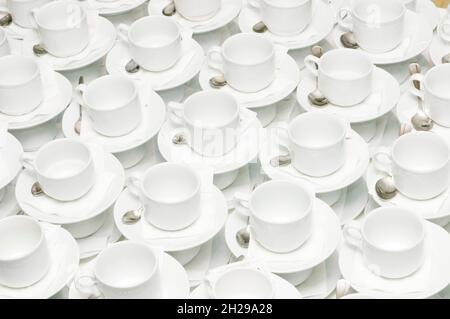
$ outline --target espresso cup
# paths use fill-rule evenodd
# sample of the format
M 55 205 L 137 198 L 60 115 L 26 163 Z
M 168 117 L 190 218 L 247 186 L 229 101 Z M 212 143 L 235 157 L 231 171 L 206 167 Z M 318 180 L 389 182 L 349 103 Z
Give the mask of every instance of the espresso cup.
M 369 213 L 362 224 L 354 221 L 344 227 L 343 232 L 345 240 L 348 244 L 356 247 L 362 251 L 363 257 L 367 266 L 377 275 L 388 278 L 402 278 L 410 275 L 420 268 L 424 260 L 424 246 L 425 228 L 423 220 L 413 212 L 397 207 L 377 208 Z
M 332 103 L 339 106 L 352 106 L 362 102 L 372 93 L 373 69 L 374 67 L 368 55 L 363 52 L 351 49 L 336 49 L 327 52 L 320 58 L 310 55 L 305 58 L 304 63 L 308 70 L 316 77 L 318 77 L 318 85 L 319 89 L 327 98 Z
M 23 161 L 25 167 L 33 171 L 42 189 L 46 195 L 60 201 L 70 201 L 75 200 L 83 196 L 91 189 L 95 182 L 95 170 L 92 153 L 88 146 L 79 140 L 73 139 L 58 139 L 48 143 L 39 149 L 34 158 L 24 155 Z
M 207 20 L 213 17 L 220 10 L 221 6 L 221 0 L 174 0 L 175 7 L 178 13 L 188 20 L 195 21 L 202 21 Z
M 270 31 L 274 34 L 282 36 L 291 36 L 300 33 L 310 24 L 312 17 L 312 0 L 249 0 L 250 5 L 259 9 L 262 22 L 267 26 Z
M 40 105 L 44 98 L 43 87 L 39 65 L 36 61 L 28 57 L 16 55 L 9 55 L 0 58 L 0 87 L 0 112 L 9 115 L 22 115 L 31 112 Z
M 392 176 L 396 187 L 402 194 L 413 199 L 420 200 L 425 200 L 433 198 L 441 194 L 447 189 L 449 184 L 450 160 L 450 151 L 447 142 L 441 137 L 436 134 L 429 132 L 412 132 L 398 138 L 393 144 L 391 148 L 381 147 L 376 150 L 372 156 L 372 160 L 375 168 Z
M 222 45 L 222 47 L 215 47 L 211 48 L 207 55 L 209 67 L 223 73 L 228 84 L 238 91 L 247 92 L 257 92 L 265 88 L 271 84 L 275 77 L 275 49 L 273 43 L 264 36 L 248 33 L 241 33 L 229 37 Z
M 332 114 L 322 111 L 315 111 L 301 114 L 294 118 L 289 125 L 284 125 L 279 127 L 285 132 L 280 137 L 280 146 L 289 150 L 292 166 L 303 174 L 316 177 L 326 176 L 335 172 L 344 165 L 345 159 L 345 155 L 344 142 L 349 130 L 349 125 L 342 119 Z
M 4 28 L 0 27 L 0 57 L 5 56 L 10 54 L 10 48 L 7 37 L 6 32 Z
M 338 24 L 343 28 L 352 31 L 359 46 L 364 50 L 373 53 L 384 53 L 393 50 L 402 42 L 405 31 L 404 23 L 405 19 L 406 8 L 400 0 L 355 0 L 350 7 L 341 8 L 338 13 Z
M 172 102 L 169 103 L 170 117 L 172 121 L 179 125 L 184 126 L 188 134 L 187 139 L 192 149 L 199 154 L 210 157 L 220 157 L 232 150 L 236 146 L 239 128 L 240 108 L 235 98 L 229 93 L 217 91 L 203 91 L 194 94 L 187 98 L 183 104 Z
M 51 54 L 58 57 L 67 57 L 75 55 L 79 53 L 89 45 L 89 34 L 86 11 L 79 2 L 70 0 L 64 1 L 57 0 L 47 4 L 34 11 L 34 16 L 42 43 L 46 50 Z
M 162 71 L 170 68 L 175 65 L 180 58 L 182 53 L 181 48 L 181 43 L 182 39 L 179 25 L 171 19 L 167 17 L 148 16 L 139 19 L 130 26 L 124 24 L 120 24 L 117 29 L 118 35 L 124 42 L 128 43 L 131 57 L 140 66 L 149 71 Z
M 427 114 L 432 120 L 438 124 L 446 127 L 450 127 L 450 93 L 446 84 L 450 81 L 450 64 L 443 64 L 441 65 L 435 66 L 428 71 L 426 75 L 420 74 L 414 74 L 411 78 L 411 85 L 410 85 L 412 94 L 423 100 L 423 105 Z M 414 85 L 414 81 L 418 81 L 420 84 L 420 91 Z
M 268 274 L 258 269 L 244 268 L 237 268 L 235 269 L 230 269 L 222 273 L 212 282 L 210 282 L 210 290 L 211 294 L 214 299 L 274 299 L 274 286 Z
M 96 79 L 87 85 L 81 85 L 77 88 L 82 92 L 83 103 L 92 122 L 93 129 L 99 133 L 106 136 L 121 136 L 131 132 L 141 123 L 142 117 L 142 111 L 138 87 L 132 80 L 123 76 L 111 75 L 106 75 Z
M 11 216 L 0 220 L 0 284 L 12 288 L 22 288 L 30 286 L 43 278 L 48 271 L 50 264 L 50 257 L 45 234 L 39 222 L 30 217 L 24 216 Z
M 290 252 L 302 246 L 310 237 L 312 230 L 312 218 L 315 196 L 313 190 L 307 185 L 285 181 L 269 181 L 259 186 L 250 194 L 239 193 L 235 194 L 235 209 L 239 213 L 250 217 L 250 225 L 252 235 L 257 242 L 265 248 L 273 252 L 284 253 Z
M 80 293 L 89 297 L 103 297 L 106 299 L 157 299 L 163 297 L 161 285 L 160 268 L 160 254 L 155 251 L 150 247 L 144 244 L 130 241 L 123 241 L 109 246 L 98 255 L 93 274 L 84 275 L 79 277 L 75 280 L 75 287 Z
M 35 28 L 35 21 L 33 15 L 33 10 L 39 8 L 53 0 L 6 0 L 7 9 L 0 7 L 0 11 L 4 11 L 2 9 L 10 13 L 13 19 L 14 23 L 24 28 Z
M 194 169 L 186 165 L 175 163 L 161 163 L 150 168 L 144 173 L 142 177 L 131 176 L 128 181 L 128 187 L 131 193 L 140 198 L 144 207 L 146 220 L 151 224 L 158 228 L 165 230 L 174 231 L 188 227 L 200 217 L 201 191 L 201 181 L 199 176 Z

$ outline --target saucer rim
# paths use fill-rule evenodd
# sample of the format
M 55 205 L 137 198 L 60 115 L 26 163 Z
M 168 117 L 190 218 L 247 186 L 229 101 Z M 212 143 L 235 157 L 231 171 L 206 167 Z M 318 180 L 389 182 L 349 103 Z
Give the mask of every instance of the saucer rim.
M 134 4 L 125 6 L 122 10 L 117 10 L 120 8 L 98 8 L 96 9 L 101 16 L 106 17 L 115 16 L 127 13 L 135 9 L 144 4 L 147 0 L 139 0 Z M 100 1 L 94 1 L 97 2 L 102 2 Z
M 7 131 L 6 136 L 7 144 L 4 149 L 10 154 L 10 158 L 6 160 L 6 164 L 10 164 L 14 162 L 14 165 L 16 165 L 15 169 L 8 168 L 9 174 L 0 180 L 0 190 L 6 187 L 19 175 L 21 170 L 23 166 L 21 162 L 21 159 L 24 153 L 22 145 L 18 139 L 13 135 Z M 17 153 L 11 154 L 12 150 L 17 151 Z

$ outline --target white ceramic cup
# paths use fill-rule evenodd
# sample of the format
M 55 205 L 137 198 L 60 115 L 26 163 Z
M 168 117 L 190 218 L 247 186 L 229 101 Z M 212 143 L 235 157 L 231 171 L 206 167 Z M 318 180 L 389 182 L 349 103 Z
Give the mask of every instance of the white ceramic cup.
M 312 55 L 307 56 L 304 61 L 306 68 L 316 77 L 318 77 L 318 85 L 319 89 L 327 98 L 332 103 L 339 106 L 352 106 L 362 102 L 372 93 L 373 69 L 373 65 L 368 55 L 363 52 L 351 49 L 335 49 L 325 53 L 320 59 Z
M 408 276 L 420 268 L 424 260 L 424 246 L 425 228 L 423 220 L 413 212 L 397 207 L 387 207 L 376 209 L 367 215 L 362 225 L 358 222 L 354 221 L 344 227 L 343 231 L 344 237 L 347 243 L 358 248 L 362 251 L 363 257 L 367 266 L 377 275 L 388 278 L 400 278 Z
M 304 174 L 317 177 L 330 175 L 335 172 L 344 165 L 345 159 L 345 155 L 344 142 L 350 127 L 344 120 L 330 113 L 321 111 L 302 113 L 292 120 L 290 124 L 280 125 L 279 128 L 285 131 L 279 135 L 280 146 L 288 150 L 291 158 L 292 166 L 299 171 Z
M 230 269 L 219 275 L 213 282 L 209 282 L 210 287 L 209 288 L 211 296 L 215 299 L 274 299 L 274 289 L 273 284 L 267 273 L 258 269 L 244 268 L 237 268 L 235 269 Z
M 372 156 L 372 160 L 375 167 L 379 170 L 392 176 L 396 187 L 401 193 L 408 197 L 418 200 L 425 200 L 433 198 L 444 192 L 449 187 L 450 159 L 450 151 L 447 142 L 441 137 L 436 134 L 429 132 L 412 132 L 398 138 L 393 144 L 391 148 L 381 147 L 376 150 Z
M 89 45 L 89 32 L 87 20 L 87 12 L 79 2 L 70 0 L 58 0 L 46 4 L 38 9 L 34 9 L 33 13 L 42 43 L 46 50 L 51 54 L 58 57 L 67 57 L 75 55 L 79 53 Z
M 310 24 L 312 17 L 312 0 L 249 0 L 250 5 L 259 9 L 262 22 L 263 22 L 273 34 L 284 36 L 289 36 L 297 34 L 301 32 Z
M 10 48 L 7 37 L 6 32 L 4 28 L 0 27 L 0 57 L 5 56 L 10 54 Z
M 406 8 L 400 0 L 355 0 L 351 6 L 341 8 L 338 13 L 338 24 L 345 29 L 352 31 L 358 44 L 363 50 L 374 53 L 382 53 L 390 51 L 397 47 L 403 40 L 405 28 L 404 24 Z
M 83 196 L 91 189 L 95 182 L 95 169 L 91 151 L 87 145 L 80 141 L 75 139 L 58 139 L 48 143 L 38 150 L 35 156 L 29 155 L 24 155 L 23 161 L 25 167 L 33 171 L 42 189 L 46 195 L 60 201 L 70 201 L 75 200 Z
M 40 224 L 35 219 L 25 216 L 11 216 L 0 220 L 0 284 L 14 288 L 21 288 L 29 286 L 37 282 L 43 278 L 48 271 L 50 264 L 50 258 L 45 234 Z
M 229 37 L 222 45 L 222 47 L 212 47 L 207 54 L 208 63 L 210 68 L 215 69 L 223 73 L 228 84 L 237 90 L 244 92 L 257 92 L 265 88 L 271 84 L 275 77 L 275 48 L 272 42 L 264 36 L 250 33 L 241 33 Z
M 313 190 L 307 185 L 285 181 L 269 181 L 257 187 L 251 194 L 235 193 L 235 208 L 237 212 L 250 217 L 250 225 L 252 235 L 256 241 L 268 250 L 280 253 L 286 253 L 297 249 L 309 239 L 312 229 L 312 218 L 315 196 Z
M 35 21 L 33 15 L 33 10 L 39 8 L 53 0 L 6 0 L 6 7 L 2 7 L 0 4 L 0 11 L 5 11 L 10 13 L 13 19 L 14 23 L 24 28 L 35 28 Z
M 174 102 L 169 102 L 168 107 L 170 111 L 170 117 L 173 122 L 186 128 L 187 139 L 190 146 L 194 151 L 202 155 L 210 157 L 220 157 L 232 150 L 236 145 L 239 134 L 240 108 L 236 100 L 231 94 L 224 92 L 211 90 L 198 92 L 188 97 L 183 104 Z
M 160 274 L 160 254 L 147 245 L 140 243 L 128 241 L 123 241 L 109 246 L 98 255 L 93 274 L 84 275 L 79 277 L 75 280 L 75 286 L 79 292 L 90 297 L 98 297 L 102 296 L 106 299 L 157 299 L 163 297 Z
M 141 103 L 139 97 L 139 91 L 137 85 L 130 79 L 123 76 L 111 75 L 106 75 L 92 81 L 87 85 L 81 85 L 77 88 L 82 92 L 83 103 L 92 121 L 93 128 L 99 133 L 106 136 L 121 136 L 131 132 L 141 123 L 142 115 Z
M 10 115 L 20 115 L 28 113 L 37 108 L 44 99 L 43 91 L 43 87 L 39 65 L 36 61 L 28 57 L 16 55 L 9 55 L 0 58 L 0 112 Z
M 128 188 L 134 195 L 140 197 L 145 210 L 145 216 L 147 221 L 154 226 L 164 230 L 176 231 L 188 227 L 198 219 L 200 215 L 201 187 L 201 180 L 195 170 L 188 166 L 176 163 L 162 163 L 149 168 L 141 177 L 131 176 L 128 181 Z
M 220 9 L 222 0 L 174 0 L 175 7 L 178 13 L 188 20 L 195 21 L 202 21 L 207 20 L 215 16 Z
M 139 19 L 130 26 L 124 24 L 120 24 L 117 29 L 118 35 L 124 42 L 128 43 L 132 59 L 146 70 L 156 72 L 168 69 L 175 65 L 182 55 L 181 43 L 182 39 L 180 28 L 178 24 L 171 19 L 167 17 L 148 16 Z
M 426 113 L 432 120 L 438 124 L 446 127 L 450 127 L 450 93 L 447 83 L 450 83 L 450 64 L 443 64 L 441 65 L 435 66 L 428 71 L 426 75 L 420 74 L 414 74 L 411 78 L 411 85 L 410 85 L 412 94 L 423 100 Z M 414 81 L 418 81 L 420 84 L 420 91 L 414 85 Z

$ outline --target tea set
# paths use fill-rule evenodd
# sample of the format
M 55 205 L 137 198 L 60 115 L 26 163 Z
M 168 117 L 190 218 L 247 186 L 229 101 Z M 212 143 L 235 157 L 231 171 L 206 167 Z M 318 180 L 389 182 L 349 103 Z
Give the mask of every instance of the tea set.
M 450 78 L 450 13 L 424 0 L 169 0 L 10 0 L 0 1 L 0 164 L 0 298 L 139 299 L 318 299 L 427 298 L 446 295 L 445 289 L 450 283 L 450 196 L 450 117 L 445 109 L 450 100 L 445 87 Z

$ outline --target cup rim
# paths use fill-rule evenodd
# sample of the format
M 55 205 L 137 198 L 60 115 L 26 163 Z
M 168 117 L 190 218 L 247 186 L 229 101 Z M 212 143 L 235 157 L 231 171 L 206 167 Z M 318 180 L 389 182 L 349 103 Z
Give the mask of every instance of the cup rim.
M 13 216 L 9 216 L 4 218 L 0 220 L 0 224 L 7 222 L 10 220 L 14 219 L 18 219 L 27 220 L 37 225 L 40 231 L 40 235 L 39 239 L 35 245 L 28 251 L 20 255 L 13 258 L 1 258 L 0 256 L 0 262 L 11 262 L 20 260 L 25 258 L 31 255 L 37 251 L 37 250 L 44 241 L 45 237 L 45 233 L 40 222 L 33 218 L 28 216 L 14 215 Z
M 380 207 L 371 211 L 366 217 L 363 225 L 361 229 L 361 234 L 365 242 L 371 246 L 379 250 L 389 252 L 402 252 L 410 250 L 420 245 L 424 241 L 426 234 L 425 226 L 424 222 L 421 217 L 414 212 L 409 210 L 397 207 Z M 381 247 L 369 241 L 364 230 L 366 226 L 368 221 L 375 215 L 382 213 L 386 213 L 386 211 L 390 211 L 390 214 L 392 214 L 392 211 L 400 211 L 409 215 L 421 224 L 421 233 L 418 240 L 411 244 L 406 247 L 400 248 L 389 248 Z
M 275 56 L 275 47 L 273 43 L 269 40 L 263 36 L 258 34 L 250 33 L 246 32 L 248 33 L 239 33 L 232 36 L 226 39 L 223 43 L 221 47 L 221 53 L 225 60 L 226 60 L 236 65 L 245 66 L 254 66 L 266 63 L 268 61 Z M 271 44 L 271 52 L 265 58 L 260 61 L 254 62 L 243 63 L 230 58 L 230 57 L 226 56 L 225 52 L 225 48 L 228 43 L 238 38 L 246 37 L 250 37 L 248 36 L 261 39 L 267 42 L 267 43 Z
M 342 79 L 338 79 L 334 76 L 324 70 L 321 66 L 321 65 L 325 58 L 333 54 L 336 54 L 340 52 L 347 52 L 350 54 L 355 54 L 360 56 L 366 58 L 369 63 L 371 64 L 371 68 L 366 72 L 358 76 L 346 81 L 356 81 L 364 78 L 372 74 L 374 69 L 374 65 L 367 54 L 363 52 L 357 50 L 345 48 L 337 48 L 324 53 L 322 57 L 320 58 L 318 63 L 319 65 L 319 72 L 334 80 L 343 81 Z
M 82 13 L 78 22 L 81 23 L 87 18 L 87 14 L 86 11 L 83 6 L 79 5 L 80 4 L 76 1 L 71 1 L 58 0 L 56 1 L 52 1 L 47 3 L 38 9 L 38 10 L 35 16 L 36 24 L 37 24 L 39 28 L 49 31 L 61 31 L 70 30 L 74 28 L 69 26 L 63 27 L 51 28 L 42 23 L 42 21 L 39 21 L 42 10 L 48 8 L 46 7 L 54 6 L 60 4 L 71 5 L 69 4 L 74 5 L 80 8 L 81 12 Z
M 36 69 L 32 76 L 28 79 L 19 83 L 11 83 L 13 84 L 7 83 L 0 83 L 0 87 L 8 87 L 6 88 L 17 87 L 22 86 L 29 83 L 33 81 L 38 77 L 40 76 L 40 71 L 41 71 L 38 63 L 34 60 L 28 57 L 20 55 L 19 55 L 12 54 L 1 57 L 0 58 L 0 63 L 2 60 L 11 59 L 15 59 L 20 58 L 18 59 L 23 59 L 33 62 L 36 67 Z
M 442 65 L 437 65 L 431 68 L 426 74 L 424 78 L 424 83 L 426 90 L 434 96 L 444 100 L 450 100 L 450 95 L 449 97 L 445 97 L 440 94 L 438 94 L 432 89 L 431 88 L 428 82 L 429 76 L 432 75 L 432 74 L 444 69 L 448 69 L 450 75 L 450 65 L 448 64 L 440 64 Z
M 400 13 L 399 15 L 395 17 L 384 21 L 380 21 L 379 24 L 383 24 L 382 25 L 391 23 L 396 21 L 403 17 L 405 15 L 406 11 L 407 10 L 405 5 L 401 3 L 398 4 L 400 4 L 402 8 Z M 359 0 L 352 5 L 351 10 L 353 16 L 358 20 L 366 24 L 368 23 L 368 21 L 363 19 L 362 17 L 357 15 L 356 12 L 355 7 L 360 3 L 364 1 Z
M 155 49 L 160 48 L 167 47 L 178 41 L 181 37 L 181 33 L 180 26 L 175 22 L 171 19 L 167 17 L 153 16 L 145 16 L 133 22 L 128 31 L 128 37 L 131 43 L 136 46 L 141 48 L 150 49 Z M 153 45 L 151 44 L 147 45 L 137 44 L 137 41 L 131 37 L 132 30 L 136 27 L 137 27 L 137 24 L 144 23 L 143 21 L 154 21 L 157 20 L 167 22 L 173 25 L 177 28 L 177 33 L 175 37 L 170 41 L 166 43 L 163 45 Z

